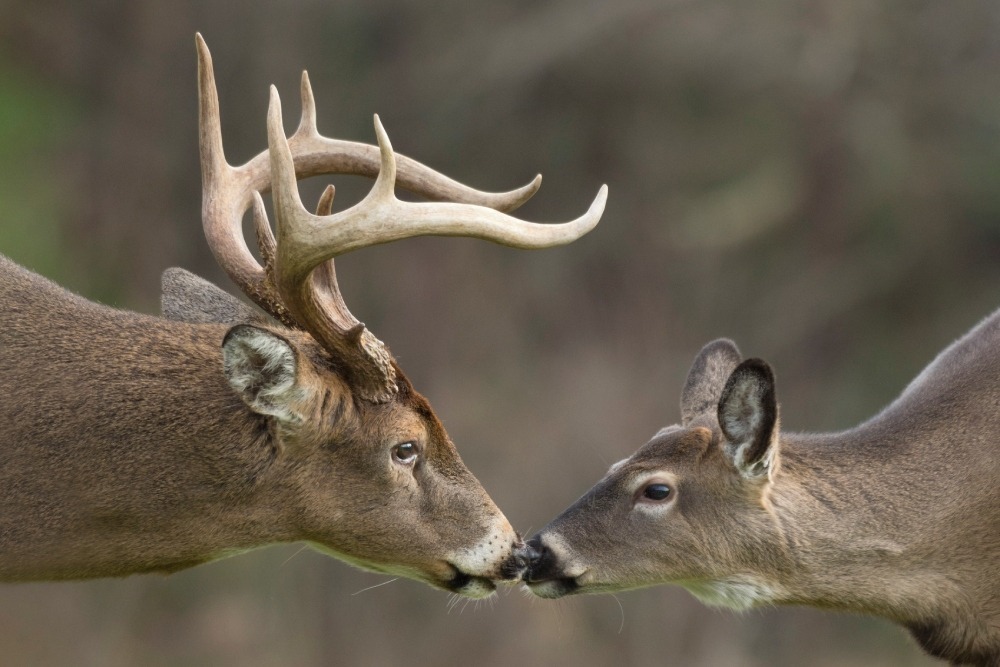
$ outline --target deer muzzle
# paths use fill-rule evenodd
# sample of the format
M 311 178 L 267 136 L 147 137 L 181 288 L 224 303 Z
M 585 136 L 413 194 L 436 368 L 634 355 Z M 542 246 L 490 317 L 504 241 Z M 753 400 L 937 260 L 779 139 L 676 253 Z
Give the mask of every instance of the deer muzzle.
M 520 551 L 519 556 L 526 564 L 522 574 L 522 580 L 533 594 L 545 598 L 558 598 L 575 592 L 579 587 L 575 577 L 569 575 L 555 550 L 546 544 L 541 533 L 528 541 Z
M 503 515 L 498 515 L 492 528 L 480 542 L 472 547 L 452 554 L 447 563 L 452 571 L 452 575 L 445 584 L 446 588 L 458 594 L 476 598 L 487 597 L 495 591 L 497 582 L 516 582 L 521 576 L 527 566 L 527 559 L 523 556 L 524 544 L 519 534 L 514 531 Z

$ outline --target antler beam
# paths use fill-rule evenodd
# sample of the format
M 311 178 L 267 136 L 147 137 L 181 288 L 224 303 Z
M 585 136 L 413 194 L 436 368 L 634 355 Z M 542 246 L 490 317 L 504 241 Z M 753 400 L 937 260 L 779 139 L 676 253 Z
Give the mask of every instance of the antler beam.
M 241 167 L 231 167 L 224 157 L 218 101 L 210 55 L 202 37 L 198 35 L 203 191 L 203 221 L 207 238 L 219 263 L 248 296 L 285 324 L 306 329 L 345 369 L 362 398 L 376 402 L 388 401 L 396 392 L 394 363 L 387 349 L 348 311 L 338 287 L 332 258 L 357 249 L 419 235 L 468 236 L 522 249 L 544 248 L 569 243 L 591 230 L 601 218 L 607 198 L 607 186 L 602 186 L 586 214 L 562 224 L 534 224 L 500 212 L 514 210 L 538 190 L 541 176 L 522 188 L 506 193 L 486 193 L 466 187 L 412 160 L 396 155 L 376 114 L 375 125 L 378 147 L 331 139 L 318 134 L 314 101 L 307 75 L 303 73 L 301 90 L 303 111 L 299 125 L 291 139 L 284 135 L 280 102 L 276 89 L 272 85 L 268 117 L 268 149 Z M 327 188 L 316 215 L 303 208 L 296 180 L 325 173 L 350 173 L 377 177 L 371 191 L 361 202 L 337 214 L 330 214 L 334 190 Z M 242 216 L 252 206 L 264 268 L 252 256 L 243 237 Z M 260 193 L 273 189 L 277 239 L 272 233 Z M 394 195 L 397 183 L 436 202 L 403 202 Z

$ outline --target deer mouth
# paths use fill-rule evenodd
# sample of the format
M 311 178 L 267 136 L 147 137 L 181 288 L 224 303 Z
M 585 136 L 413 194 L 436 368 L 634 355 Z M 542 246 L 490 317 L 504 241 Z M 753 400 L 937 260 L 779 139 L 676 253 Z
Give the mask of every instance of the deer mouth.
M 581 587 L 576 578 L 569 577 L 565 577 L 545 579 L 532 579 L 530 572 L 525 575 L 523 580 L 525 585 L 530 592 L 536 596 L 547 599 L 554 599 L 579 592 Z
M 496 591 L 496 584 L 489 578 L 470 574 L 461 570 L 454 565 L 449 563 L 449 565 L 453 571 L 451 578 L 444 582 L 444 588 L 456 594 L 471 598 L 478 599 L 489 597 Z

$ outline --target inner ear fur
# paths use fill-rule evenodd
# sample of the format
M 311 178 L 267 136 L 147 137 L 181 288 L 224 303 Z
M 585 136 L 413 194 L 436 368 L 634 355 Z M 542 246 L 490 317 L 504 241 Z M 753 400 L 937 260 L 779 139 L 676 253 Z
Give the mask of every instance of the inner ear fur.
M 688 373 L 681 395 L 681 416 L 683 425 L 688 426 L 698 418 L 707 415 L 713 417 L 727 381 L 735 368 L 740 364 L 741 356 L 734 342 L 725 338 L 712 341 L 703 347 L 696 357 Z
M 227 333 L 222 344 L 223 367 L 225 375 L 231 387 L 254 412 L 275 418 L 286 424 L 295 424 L 303 421 L 302 406 L 308 394 L 309 379 L 314 373 L 310 363 L 287 338 L 267 329 L 251 325 L 242 324 L 232 327 Z
M 743 477 L 753 478 L 768 474 L 777 455 L 778 412 L 773 371 L 767 363 L 759 359 L 748 359 L 737 366 L 727 380 L 718 404 L 718 423 L 728 443 L 726 451 Z

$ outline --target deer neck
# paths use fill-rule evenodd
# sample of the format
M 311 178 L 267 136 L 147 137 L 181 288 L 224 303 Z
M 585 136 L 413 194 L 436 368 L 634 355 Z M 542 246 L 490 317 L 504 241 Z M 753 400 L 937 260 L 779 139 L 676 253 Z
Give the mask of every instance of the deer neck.
M 293 538 L 273 531 L 289 524 L 275 517 L 290 506 L 288 493 L 273 483 L 275 454 L 266 426 L 231 392 L 222 375 L 219 348 L 225 328 L 211 325 L 187 325 L 90 306 L 74 315 L 86 323 L 87 344 L 79 345 L 72 333 L 50 336 L 46 348 L 28 345 L 11 353 L 21 356 L 16 367 L 30 369 L 47 362 L 52 381 L 31 396 L 33 410 L 20 409 L 17 403 L 28 399 L 11 394 L 0 397 L 4 413 L 24 415 L 6 427 L 5 465 L 0 468 L 0 483 L 5 489 L 5 508 L 0 520 L 0 579 L 67 579 L 119 575 L 145 571 L 171 571 L 264 544 Z M 73 430 L 79 414 L 88 414 L 86 431 Z
M 816 435 L 788 434 L 781 438 L 781 465 L 768 496 L 769 510 L 784 543 L 784 573 L 778 575 L 781 602 L 886 616 L 906 624 L 942 615 L 942 608 L 966 606 L 950 562 L 936 542 L 940 534 L 931 523 L 941 517 L 933 512 L 913 511 L 913 503 L 930 501 L 934 494 L 934 475 L 911 464 L 915 433 L 928 429 L 928 424 L 912 423 L 905 428 L 890 414 L 841 433 Z

